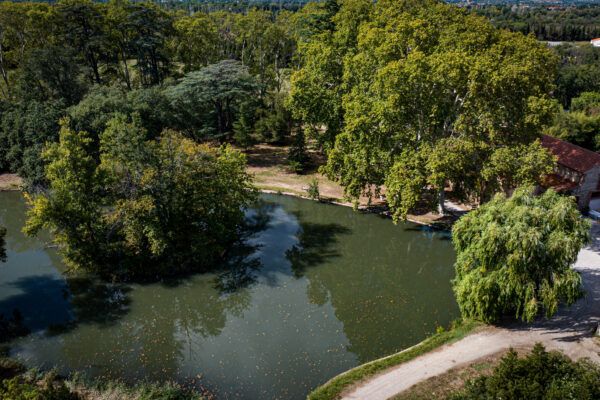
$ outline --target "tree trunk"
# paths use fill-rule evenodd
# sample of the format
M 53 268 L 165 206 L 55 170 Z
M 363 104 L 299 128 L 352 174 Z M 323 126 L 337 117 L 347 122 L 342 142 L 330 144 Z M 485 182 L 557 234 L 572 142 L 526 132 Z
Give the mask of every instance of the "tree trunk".
M 442 187 L 439 193 L 438 202 L 438 213 L 441 215 L 445 215 L 446 213 L 445 204 L 444 206 L 445 200 L 445 194 L 444 187 Z
M 130 78 L 128 70 L 127 61 L 127 59 L 123 50 L 121 50 L 121 53 L 124 65 L 124 69 L 125 77 L 127 88 L 129 90 L 131 90 Z
M 91 49 L 88 49 L 88 55 L 92 69 L 96 83 L 101 85 L 101 81 L 99 73 L 98 64 L 98 63 Z
M 2 75 L 2 77 L 6 87 L 6 93 L 2 87 L 2 92 L 4 96 L 8 99 L 9 83 L 7 74 L 7 70 L 5 65 L 3 48 L 2 47 L 0 43 L 0 71 Z

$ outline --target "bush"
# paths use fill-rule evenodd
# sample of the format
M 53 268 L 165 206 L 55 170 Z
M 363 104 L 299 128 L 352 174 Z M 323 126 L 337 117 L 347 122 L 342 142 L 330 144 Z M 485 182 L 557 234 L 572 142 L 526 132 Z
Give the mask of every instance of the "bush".
M 491 399 L 516 400 L 525 399 L 531 400 L 568 399 L 600 399 L 600 368 L 589 361 L 585 360 L 574 362 L 558 352 L 547 352 L 543 346 L 538 343 L 527 357 L 521 359 L 512 348 L 496 368 L 491 376 L 481 376 L 467 383 L 466 388 L 457 394 L 450 396 L 448 400 L 468 400 Z
M 307 193 L 310 198 L 314 200 L 318 200 L 320 196 L 319 187 L 319 183 L 317 179 L 313 178 L 309 185 L 307 189 Z
M 508 200 L 504 195 L 496 195 L 493 200 L 478 209 L 463 216 L 453 227 L 453 241 L 458 254 L 456 264 L 456 277 L 453 282 L 453 288 L 460 308 L 464 317 L 480 319 L 486 322 L 495 322 L 505 315 L 512 314 L 528 321 L 532 320 L 540 307 L 550 316 L 556 311 L 559 302 L 570 304 L 582 297 L 581 276 L 569 267 L 576 261 L 579 250 L 590 241 L 590 223 L 582 218 L 571 197 L 561 196 L 550 189 L 540 197 L 533 196 L 533 187 L 517 189 Z
M 292 139 L 287 159 L 288 164 L 293 171 L 297 173 L 301 173 L 305 168 L 309 160 L 308 155 L 306 151 L 306 142 L 304 133 L 300 128 L 292 137 Z

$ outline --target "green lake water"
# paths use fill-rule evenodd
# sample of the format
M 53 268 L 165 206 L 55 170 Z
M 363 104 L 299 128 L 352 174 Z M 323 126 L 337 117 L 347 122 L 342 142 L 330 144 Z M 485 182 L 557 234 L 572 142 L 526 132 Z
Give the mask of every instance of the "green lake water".
M 7 227 L 8 261 L 0 266 L 0 314 L 19 310 L 33 334 L 15 342 L 11 354 L 32 366 L 55 367 L 62 373 L 81 371 L 90 377 L 109 377 L 131 382 L 145 379 L 176 382 L 210 392 L 218 399 L 304 399 L 312 389 L 345 370 L 418 343 L 441 326 L 447 327 L 459 314 L 451 289 L 455 256 L 449 236 L 412 224 L 394 225 L 388 218 L 356 212 L 348 208 L 275 195 L 264 195 L 247 216 L 257 227 L 256 232 L 229 254 L 226 268 L 217 272 L 192 276 L 173 282 L 151 284 L 114 285 L 64 277 L 62 264 L 47 235 L 32 240 L 21 233 L 25 218 L 25 203 L 19 192 L 0 192 L 0 226 Z

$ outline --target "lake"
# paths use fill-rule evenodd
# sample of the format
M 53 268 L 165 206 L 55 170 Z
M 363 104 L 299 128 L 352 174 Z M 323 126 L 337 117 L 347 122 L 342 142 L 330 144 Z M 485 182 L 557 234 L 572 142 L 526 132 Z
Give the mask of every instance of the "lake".
M 304 399 L 312 389 L 345 370 L 414 345 L 441 326 L 447 327 L 460 314 L 451 289 L 455 255 L 449 235 L 410 223 L 395 225 L 387 218 L 342 207 L 284 196 L 264 195 L 247 214 L 255 230 L 242 244 L 230 250 L 222 269 L 167 282 L 150 284 L 109 284 L 78 277 L 65 278 L 63 265 L 47 234 L 34 239 L 25 237 L 21 231 L 25 220 L 25 203 L 20 192 L 0 192 L 0 226 L 7 227 L 8 262 L 0 265 L 0 314 L 8 315 L 17 308 L 33 334 L 14 342 L 11 355 L 31 366 L 56 367 L 60 373 L 83 372 L 89 377 L 114 378 L 129 382 L 144 380 L 173 381 L 211 393 L 218 399 Z

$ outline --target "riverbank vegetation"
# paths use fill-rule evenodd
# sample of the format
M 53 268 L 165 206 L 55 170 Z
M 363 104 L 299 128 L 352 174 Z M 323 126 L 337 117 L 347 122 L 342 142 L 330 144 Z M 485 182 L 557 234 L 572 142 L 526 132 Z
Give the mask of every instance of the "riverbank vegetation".
M 3 357 L 0 361 L 0 400 L 99 400 L 108 399 L 131 400 L 202 400 L 208 398 L 198 393 L 195 393 L 172 384 L 141 383 L 133 386 L 128 386 L 122 383 L 114 381 L 89 381 L 77 375 L 68 380 L 51 371 L 43 373 L 37 370 L 29 370 L 19 361 Z
M 48 146 L 42 155 L 47 163 L 48 191 L 27 194 L 30 207 L 25 232 L 33 236 L 43 229 L 50 229 L 69 267 L 112 277 L 171 275 L 205 268 L 216 260 L 236 238 L 244 217 L 244 210 L 254 198 L 243 155 L 227 146 L 221 148 L 199 145 L 175 132 L 166 131 L 155 140 L 146 141 L 147 132 L 137 120 L 129 121 L 121 114 L 109 121 L 106 130 L 99 135 L 99 144 L 85 131 L 77 132 L 69 127 L 69 120 L 63 120 L 58 142 Z
M 465 320 L 459 319 L 453 323 L 453 326 L 448 330 L 441 329 L 436 333 L 417 345 L 401 352 L 379 360 L 364 364 L 332 379 L 323 385 L 317 388 L 308 396 L 308 400 L 331 400 L 339 398 L 341 393 L 347 390 L 354 385 L 359 383 L 377 374 L 384 370 L 409 361 L 421 355 L 429 352 L 445 344 L 448 344 L 461 339 L 482 324 L 472 320 Z
M 526 398 L 534 400 L 575 398 L 580 399 L 594 399 L 600 397 L 600 367 L 587 360 L 573 361 L 558 352 L 547 352 L 543 346 L 538 342 L 530 354 L 523 358 L 519 358 L 517 354 L 512 348 L 490 375 L 484 375 L 467 382 L 466 387 L 458 393 L 447 398 L 454 400 L 472 400 L 486 398 L 501 398 L 509 400 L 514 400 Z
M 512 348 L 507 352 L 483 359 L 469 366 L 456 368 L 442 376 L 417 384 L 405 392 L 395 396 L 392 400 L 462 400 L 495 398 L 512 399 L 566 399 L 570 398 L 585 399 L 594 399 L 600 397 L 599 384 L 600 371 L 598 366 L 588 360 L 573 361 L 559 352 L 553 351 L 549 352 L 538 342 L 531 351 L 516 351 Z

